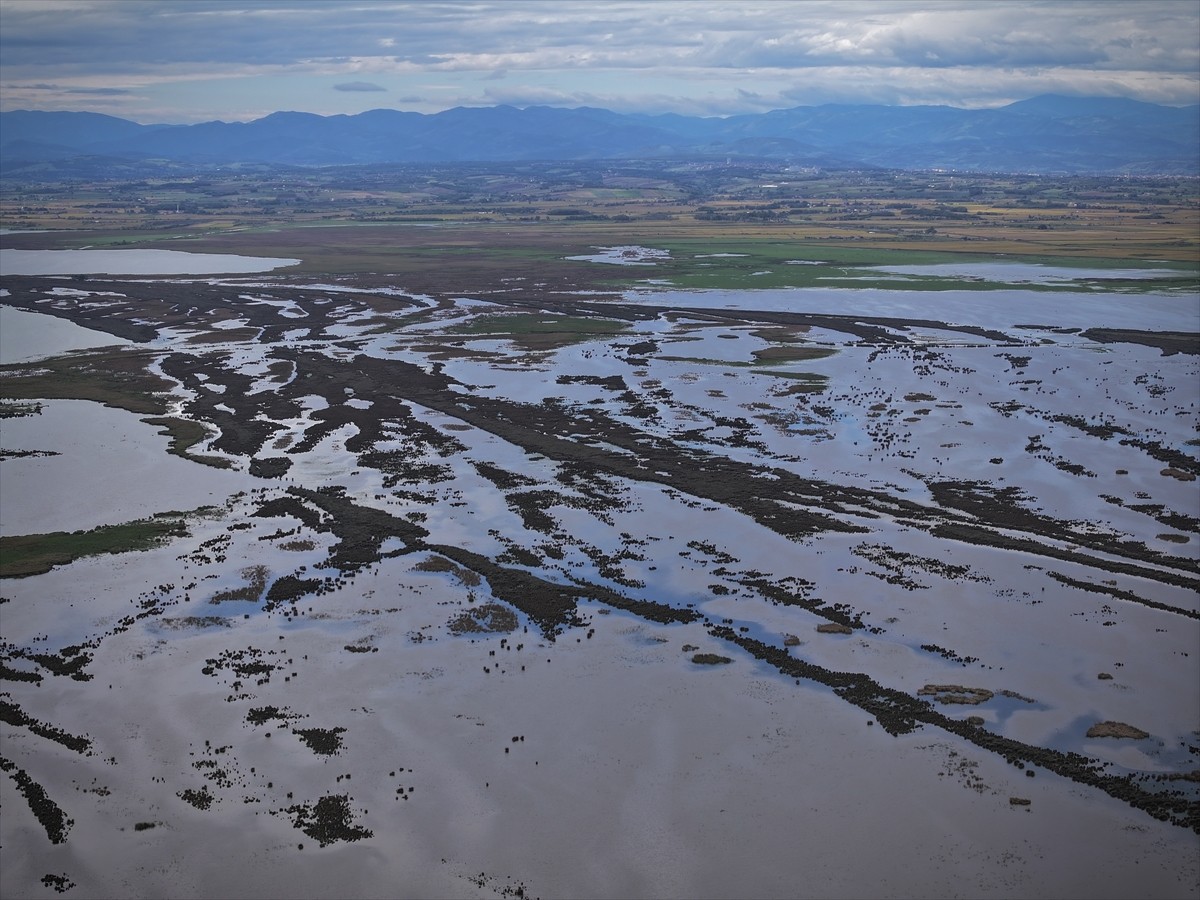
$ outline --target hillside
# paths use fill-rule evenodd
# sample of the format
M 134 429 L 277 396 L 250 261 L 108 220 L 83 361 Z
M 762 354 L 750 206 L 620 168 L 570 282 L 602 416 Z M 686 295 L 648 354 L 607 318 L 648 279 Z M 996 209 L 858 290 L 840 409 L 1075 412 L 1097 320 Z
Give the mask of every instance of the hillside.
M 191 125 L 144 125 L 95 113 L 15 111 L 0 114 L 0 161 L 7 177 L 23 177 L 44 171 L 98 171 L 148 159 L 201 166 L 243 163 L 308 166 L 391 163 L 684 158 L 767 158 L 830 168 L 945 169 L 969 172 L 1022 172 L 1044 174 L 1200 175 L 1200 106 L 1176 108 L 1116 98 L 1080 98 L 1044 95 L 997 109 L 963 109 L 941 106 L 822 105 L 723 118 L 629 115 L 593 108 L 510 107 L 456 108 L 430 115 L 386 109 L 325 117 L 309 113 L 280 112 L 246 123 L 209 122 Z

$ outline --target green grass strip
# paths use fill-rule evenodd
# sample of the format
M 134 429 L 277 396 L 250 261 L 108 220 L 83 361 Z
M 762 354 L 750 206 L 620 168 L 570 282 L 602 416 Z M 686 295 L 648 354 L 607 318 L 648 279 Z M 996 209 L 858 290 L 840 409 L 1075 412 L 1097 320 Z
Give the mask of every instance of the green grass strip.
M 181 513 L 163 513 L 150 518 L 121 524 L 99 526 L 88 531 L 64 532 L 0 537 L 0 578 L 25 577 L 46 573 L 56 566 L 65 565 L 83 557 L 152 549 L 171 538 L 188 536 L 188 532 Z

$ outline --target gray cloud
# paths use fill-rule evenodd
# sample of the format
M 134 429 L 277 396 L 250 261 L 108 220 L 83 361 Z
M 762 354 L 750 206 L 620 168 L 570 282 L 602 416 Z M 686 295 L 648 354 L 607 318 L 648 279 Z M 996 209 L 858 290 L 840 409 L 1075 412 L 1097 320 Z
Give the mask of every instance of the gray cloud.
M 121 97 L 132 95 L 133 91 L 122 88 L 76 88 L 70 85 L 41 83 L 25 85 L 26 89 L 48 92 L 46 94 L 75 95 L 94 97 Z
M 82 87 L 67 89 L 63 92 L 72 94 L 102 96 L 120 96 L 133 94 L 133 92 L 129 90 L 117 88 L 91 88 Z
M 1196 25 L 1200 19 L 1195 3 L 1145 0 L 1137 5 L 999 0 L 987 3 L 825 2 L 766 2 L 751 0 L 730 4 L 670 0 L 598 4 L 565 0 L 552 5 L 534 0 L 487 0 L 477 3 L 384 2 L 352 5 L 324 0 L 239 0 L 177 0 L 163 5 L 130 0 L 79 3 L 67 17 L 52 3 L 6 2 L 1 44 L 8 67 L 69 65 L 135 68 L 192 62 L 258 65 L 292 65 L 320 59 L 388 59 L 425 65 L 460 65 L 497 57 L 558 60 L 570 58 L 576 66 L 615 64 L 641 66 L 662 64 L 664 56 L 679 63 L 732 67 L 765 65 L 801 68 L 840 62 L 858 65 L 1121 65 L 1132 54 L 1154 68 L 1194 69 L 1196 62 Z
M 72 94 L 102 96 L 120 96 L 132 94 L 134 92 L 120 88 L 98 87 L 75 87 L 49 83 L 36 83 L 27 87 L 41 91 L 63 94 Z
M 350 4 L 333 0 L 173 0 L 168 4 L 133 0 L 73 0 L 68 16 L 55 2 L 0 0 L 0 69 L 7 89 L 28 92 L 47 82 L 82 93 L 188 80 L 323 77 L 327 88 L 348 95 L 388 90 L 426 98 L 424 102 L 488 103 L 501 79 L 514 83 L 504 94 L 611 100 L 615 109 L 662 102 L 680 110 L 751 111 L 760 103 L 786 101 L 791 91 L 815 99 L 898 98 L 890 103 L 999 103 L 1000 84 L 1035 95 L 1065 84 L 1160 102 L 1200 102 L 1200 5 L 1191 0 L 1141 0 L 1137 3 L 1046 0 L 740 0 L 732 4 L 699 0 L 477 0 L 471 3 L 395 0 Z
M 388 89 L 372 82 L 360 81 L 334 84 L 333 89 L 337 91 L 346 92 L 384 92 Z

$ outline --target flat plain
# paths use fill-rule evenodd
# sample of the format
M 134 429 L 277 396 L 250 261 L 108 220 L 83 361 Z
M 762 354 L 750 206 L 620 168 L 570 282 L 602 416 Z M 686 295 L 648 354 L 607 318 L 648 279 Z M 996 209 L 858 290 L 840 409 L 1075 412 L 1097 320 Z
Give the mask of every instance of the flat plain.
M 1200 210 L 1194 181 L 812 172 L 745 165 L 571 165 L 227 174 L 69 185 L 9 185 L 1 192 L 4 329 L 20 334 L 0 366 L 1 747 L 0 893 L 6 896 L 858 897 L 862 896 L 1197 897 L 1200 871 L 1200 417 Z M 195 269 L 146 274 L 145 250 L 195 253 Z M 203 269 L 209 253 L 263 258 L 260 272 Z M 78 271 L 36 274 L 67 249 Z M 34 349 L 53 324 L 56 350 Z

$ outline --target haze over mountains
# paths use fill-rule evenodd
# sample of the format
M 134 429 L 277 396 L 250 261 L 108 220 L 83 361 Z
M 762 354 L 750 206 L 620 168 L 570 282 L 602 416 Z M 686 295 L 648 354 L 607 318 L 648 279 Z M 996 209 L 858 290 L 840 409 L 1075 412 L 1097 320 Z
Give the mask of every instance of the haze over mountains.
M 211 122 L 192 125 L 145 125 L 96 113 L 20 111 L 0 113 L 0 161 L 8 178 L 21 178 L 86 169 L 90 173 L 135 161 L 159 160 L 196 165 L 264 164 L 314 166 L 397 163 L 680 158 L 769 159 L 830 168 L 948 169 L 969 172 L 1018 172 L 1042 174 L 1200 175 L 1200 106 L 1170 107 L 1119 98 L 1086 98 L 1045 95 L 993 109 L 962 109 L 944 106 L 823 105 L 720 118 L 627 114 L 594 108 L 510 107 L 456 108 L 430 115 L 381 108 L 356 115 L 324 116 L 282 111 L 248 123 Z

